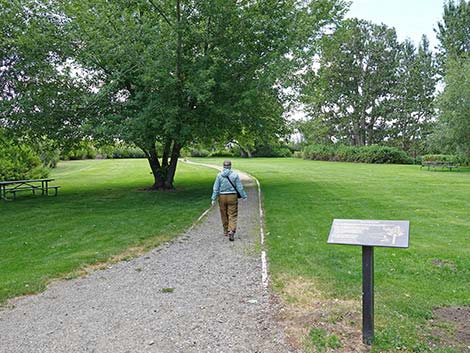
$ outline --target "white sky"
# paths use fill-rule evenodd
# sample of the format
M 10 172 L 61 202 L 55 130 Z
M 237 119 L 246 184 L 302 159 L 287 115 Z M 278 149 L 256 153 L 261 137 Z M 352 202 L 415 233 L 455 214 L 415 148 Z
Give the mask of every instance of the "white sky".
M 371 21 L 378 24 L 383 23 L 390 27 L 395 27 L 399 40 L 402 41 L 407 38 L 411 39 L 417 46 L 420 41 L 422 35 L 425 33 L 430 41 L 430 47 L 433 48 L 438 44 L 433 29 L 437 27 L 437 23 L 442 19 L 444 0 L 351 0 L 351 5 L 347 17 L 355 17 Z

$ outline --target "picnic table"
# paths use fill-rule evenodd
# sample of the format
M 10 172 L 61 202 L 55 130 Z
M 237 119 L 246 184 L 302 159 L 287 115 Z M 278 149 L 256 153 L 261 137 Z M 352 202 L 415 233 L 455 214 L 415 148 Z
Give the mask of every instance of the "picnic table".
M 452 169 L 456 169 L 458 172 L 460 169 L 460 165 L 459 163 L 443 161 L 428 161 L 426 162 L 422 162 L 421 169 L 422 167 L 426 167 L 429 172 L 430 168 L 449 168 L 450 172 Z
M 15 180 L 11 181 L 0 181 L 0 199 L 6 200 L 10 200 L 6 195 L 12 194 L 15 201 L 17 192 L 26 191 L 31 191 L 34 196 L 36 191 L 40 191 L 42 195 L 49 195 L 49 190 L 54 190 L 54 196 L 57 196 L 59 186 L 52 186 L 48 184 L 55 179 L 51 178 L 45 178 L 43 179 Z

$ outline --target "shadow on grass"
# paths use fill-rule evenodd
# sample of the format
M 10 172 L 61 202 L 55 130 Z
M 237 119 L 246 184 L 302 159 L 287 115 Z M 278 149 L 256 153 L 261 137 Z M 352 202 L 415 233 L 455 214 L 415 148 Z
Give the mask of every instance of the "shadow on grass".
M 0 303 L 11 297 L 36 292 L 44 288 L 49 279 L 63 277 L 87 265 L 104 261 L 133 247 L 144 245 L 148 247 L 154 246 L 179 234 L 193 222 L 208 205 L 210 194 L 210 179 L 206 177 L 199 179 L 187 180 L 177 185 L 177 190 L 169 192 L 154 192 L 140 191 L 149 184 L 138 182 L 121 182 L 74 188 L 65 180 L 58 196 L 43 196 L 19 195 L 16 201 L 8 202 L 0 202 L 1 219 L 6 225 L 0 239 L 0 247 L 2 255 L 0 259 Z

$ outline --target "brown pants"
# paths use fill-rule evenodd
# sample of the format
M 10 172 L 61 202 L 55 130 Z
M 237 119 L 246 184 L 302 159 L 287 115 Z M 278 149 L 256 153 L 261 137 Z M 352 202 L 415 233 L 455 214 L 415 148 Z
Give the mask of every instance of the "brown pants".
M 219 205 L 224 232 L 232 231 L 235 232 L 237 227 L 238 205 L 238 201 L 237 194 L 220 194 L 219 197 Z

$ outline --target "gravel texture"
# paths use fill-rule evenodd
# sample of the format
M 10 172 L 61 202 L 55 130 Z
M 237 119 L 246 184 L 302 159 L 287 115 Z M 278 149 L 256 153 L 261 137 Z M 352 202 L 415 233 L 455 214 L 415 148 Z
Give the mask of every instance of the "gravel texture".
M 230 242 L 223 235 L 218 207 L 214 207 L 200 223 L 173 241 L 137 258 L 116 264 L 82 278 L 54 283 L 43 293 L 11 300 L 9 308 L 0 309 L 0 352 L 16 353 L 55 352 L 287 352 L 291 350 L 285 342 L 282 330 L 274 318 L 277 309 L 268 290 L 264 289 L 261 282 L 261 266 L 259 245 L 259 226 L 258 199 L 252 181 L 241 175 L 249 195 L 247 202 L 240 201 L 238 233 L 234 242 Z

